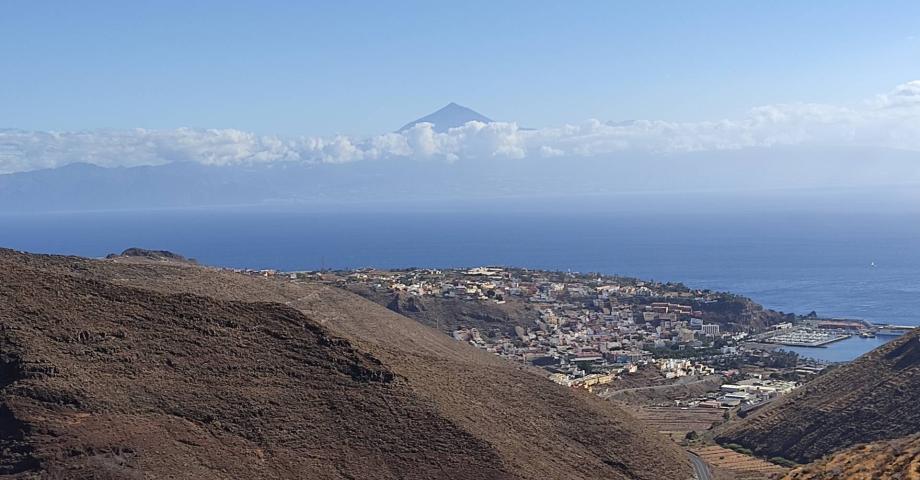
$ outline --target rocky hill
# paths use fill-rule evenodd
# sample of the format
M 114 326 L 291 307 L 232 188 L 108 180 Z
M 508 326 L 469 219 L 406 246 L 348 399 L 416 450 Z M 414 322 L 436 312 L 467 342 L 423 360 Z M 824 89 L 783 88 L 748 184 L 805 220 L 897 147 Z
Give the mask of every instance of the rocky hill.
M 810 464 L 799 467 L 789 473 L 783 480 L 832 480 L 844 478 L 852 480 L 920 480 L 920 434 L 908 437 L 859 445 L 839 452 Z
M 795 316 L 765 308 L 761 305 L 746 297 L 728 294 L 723 294 L 720 302 L 693 302 L 693 307 L 702 311 L 704 322 L 719 324 L 724 329 L 730 331 L 759 331 L 775 324 L 792 320 Z
M 533 327 L 535 321 L 540 320 L 540 314 L 536 309 L 523 302 L 508 302 L 503 304 L 487 301 L 429 296 L 425 297 L 402 293 L 378 292 L 359 285 L 351 285 L 347 289 L 394 311 L 449 334 L 458 328 L 476 328 L 483 334 L 489 336 L 503 334 L 514 337 L 516 327 Z
M 896 438 L 920 432 L 920 351 L 920 328 L 863 356 L 851 363 L 834 369 L 806 384 L 800 389 L 729 428 L 717 437 L 720 442 L 741 444 L 758 454 L 769 457 L 780 456 L 803 464 L 858 443 Z
M 120 254 L 110 254 L 105 258 L 110 259 L 116 259 L 120 257 L 129 258 L 141 258 L 156 262 L 169 262 L 192 263 L 198 263 L 193 259 L 189 259 L 181 255 L 165 250 L 151 250 L 136 247 L 126 249 Z
M 98 262 L 74 257 L 34 256 L 0 249 L 0 374 L 0 474 L 65 478 L 690 478 L 690 469 L 684 452 L 659 438 L 614 404 L 548 382 L 539 372 L 504 361 L 350 293 L 330 287 L 257 278 L 181 263 L 151 262 L 125 257 Z

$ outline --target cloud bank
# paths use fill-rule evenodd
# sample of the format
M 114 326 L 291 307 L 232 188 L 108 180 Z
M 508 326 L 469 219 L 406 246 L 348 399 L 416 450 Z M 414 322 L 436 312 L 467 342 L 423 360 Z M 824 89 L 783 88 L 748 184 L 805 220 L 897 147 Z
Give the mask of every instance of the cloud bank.
M 592 120 L 578 124 L 533 130 L 521 129 L 514 123 L 496 122 L 492 123 L 472 122 L 444 133 L 435 132 L 431 124 L 419 124 L 401 133 L 389 133 L 366 138 L 336 137 L 285 137 L 255 134 L 232 129 L 118 130 L 98 130 L 75 132 L 51 132 L 0 130 L 0 174 L 58 167 L 78 161 L 107 167 L 120 166 L 155 165 L 178 161 L 188 161 L 211 165 L 246 165 L 276 162 L 340 163 L 398 158 L 452 162 L 470 158 L 495 158 L 518 159 L 529 157 L 595 156 L 626 151 L 670 153 L 730 150 L 752 147 L 792 146 L 867 146 L 920 151 L 920 80 L 914 80 L 853 107 L 818 104 L 781 104 L 756 107 L 741 119 L 692 122 L 645 120 L 615 123 Z

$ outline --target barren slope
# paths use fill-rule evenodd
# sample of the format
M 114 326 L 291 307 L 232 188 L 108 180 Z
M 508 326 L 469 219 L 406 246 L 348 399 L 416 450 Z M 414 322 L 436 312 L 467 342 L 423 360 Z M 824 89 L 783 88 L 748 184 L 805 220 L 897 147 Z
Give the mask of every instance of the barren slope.
M 807 383 L 800 389 L 729 428 L 717 438 L 721 442 L 741 444 L 759 454 L 770 457 L 779 456 L 804 463 L 855 444 L 907 436 L 920 431 L 920 330 L 915 330 L 863 356 L 851 363 L 837 368 Z
M 412 318 L 424 324 L 441 330 L 448 333 L 460 328 L 476 328 L 484 335 L 493 336 L 499 333 L 514 337 L 516 326 L 531 327 L 540 317 L 539 312 L 523 302 L 511 301 L 504 304 L 497 304 L 491 301 L 470 300 L 457 298 L 423 297 L 400 293 L 387 293 L 377 292 L 360 285 L 349 285 L 348 290 L 381 305 L 395 312 Z
M 2 400 L 0 473 L 42 474 L 64 478 L 131 478 L 145 475 L 196 478 L 242 478 L 265 477 L 306 478 L 429 478 L 440 476 L 510 478 L 493 448 L 437 414 L 430 403 L 414 395 L 404 382 L 372 356 L 359 351 L 293 309 L 280 305 L 220 301 L 191 295 L 166 295 L 3 264 L 0 286 Z
M 386 384 L 388 389 L 397 388 L 420 407 L 433 409 L 431 416 L 445 424 L 444 430 L 459 429 L 459 455 L 473 459 L 471 475 L 534 478 L 690 478 L 690 470 L 684 453 L 635 421 L 622 410 L 587 393 L 565 389 L 546 380 L 538 371 L 516 365 L 451 339 L 434 330 L 348 292 L 329 287 L 250 277 L 188 265 L 150 265 L 123 259 L 92 261 L 69 257 L 29 256 L 0 250 L 0 263 L 28 264 L 35 268 L 170 293 L 187 292 L 228 300 L 283 302 L 301 311 L 308 322 L 315 322 L 347 340 L 357 353 L 380 361 L 378 368 L 394 375 L 396 380 Z M 295 429 L 284 436 L 287 441 L 306 443 Z M 432 443 L 430 437 L 419 436 L 422 446 Z M 319 463 L 338 461 L 333 457 L 322 457 Z M 450 433 L 440 444 L 453 444 Z M 366 442 L 372 442 L 375 434 L 367 433 Z M 342 441 L 352 441 L 351 431 Z M 383 411 L 370 406 L 374 414 Z M 417 475 L 430 476 L 422 470 Z M 348 447 L 336 451 L 350 452 Z
M 920 480 L 920 434 L 908 437 L 854 446 L 810 464 L 799 467 L 788 474 L 783 480 L 831 480 L 843 478 L 854 480 Z

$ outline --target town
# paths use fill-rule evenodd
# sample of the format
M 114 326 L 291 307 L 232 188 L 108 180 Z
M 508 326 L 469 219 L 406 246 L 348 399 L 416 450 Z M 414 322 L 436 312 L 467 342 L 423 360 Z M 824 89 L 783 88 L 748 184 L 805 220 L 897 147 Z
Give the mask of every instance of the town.
M 497 355 L 544 369 L 551 380 L 573 388 L 583 388 L 605 397 L 622 388 L 641 388 L 718 378 L 706 392 L 674 399 L 665 394 L 658 403 L 745 411 L 766 404 L 822 370 L 825 365 L 779 349 L 777 344 L 817 344 L 841 338 L 841 325 L 833 322 L 826 331 L 809 319 L 767 310 L 745 298 L 722 292 L 690 289 L 679 283 L 663 283 L 616 276 L 495 267 L 482 267 L 467 269 L 352 270 L 297 272 L 249 271 L 244 273 L 289 279 L 318 281 L 367 295 L 379 301 L 392 297 L 431 302 L 467 302 L 482 305 L 524 305 L 534 315 L 531 322 L 456 325 L 446 333 L 456 339 Z

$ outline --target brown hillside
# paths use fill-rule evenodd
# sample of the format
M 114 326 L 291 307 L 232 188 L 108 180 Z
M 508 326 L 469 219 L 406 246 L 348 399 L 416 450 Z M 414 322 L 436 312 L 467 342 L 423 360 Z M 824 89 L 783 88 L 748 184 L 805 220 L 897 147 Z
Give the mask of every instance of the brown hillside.
M 40 377 L 63 391 L 76 390 L 89 411 L 114 412 L 124 416 L 92 432 L 106 432 L 125 441 L 139 441 L 129 427 L 138 416 L 149 414 L 155 418 L 142 429 L 150 443 L 115 450 L 95 446 L 85 447 L 86 456 L 101 454 L 122 458 L 125 452 L 138 467 L 167 473 L 167 465 L 203 465 L 205 477 L 225 469 L 227 476 L 300 477 L 312 467 L 320 472 L 314 477 L 458 478 L 462 477 L 541 478 L 690 478 L 686 456 L 611 403 L 552 384 L 535 371 L 517 366 L 464 344 L 352 294 L 334 288 L 249 277 L 195 266 L 136 263 L 128 259 L 93 261 L 70 257 L 33 256 L 0 250 L 0 278 L 14 286 L 15 269 L 57 273 L 54 282 L 72 282 L 112 289 L 111 304 L 64 322 L 78 330 L 94 331 L 80 325 L 95 317 L 127 329 L 127 339 L 135 339 L 134 331 L 150 328 L 133 317 L 105 319 L 105 312 L 123 312 L 122 296 L 144 298 L 127 302 L 137 308 L 147 308 L 147 302 L 164 304 L 152 309 L 168 329 L 150 346 L 131 346 L 132 361 L 108 373 L 116 353 L 105 350 L 91 354 L 95 367 L 83 367 L 83 359 L 68 349 L 52 354 L 37 346 L 41 337 L 74 335 L 54 333 L 61 325 L 52 321 L 31 334 L 33 341 L 11 338 L 28 358 L 48 356 L 66 365 L 69 358 L 88 375 Z M 173 376 L 147 370 L 147 355 L 172 355 L 184 341 L 223 357 Z M 30 433 L 58 427 L 59 434 L 92 443 L 94 436 L 73 420 L 29 413 L 36 409 L 71 408 L 82 414 L 80 407 L 20 407 L 12 401 L 14 414 Z M 228 350 L 223 336 L 212 337 L 182 323 L 229 316 L 223 309 L 243 309 L 249 321 L 236 320 L 248 335 L 234 337 L 238 350 Z M 297 331 L 309 324 L 336 349 L 316 340 L 324 348 L 312 355 L 329 361 L 310 360 L 308 372 L 292 367 L 300 349 L 312 349 L 309 338 L 300 338 Z M 29 433 L 23 441 L 9 447 L 34 449 L 24 457 L 69 469 L 68 461 L 42 455 L 51 448 Z M 257 385 L 246 387 L 251 372 L 258 372 L 279 396 L 264 398 Z M 170 430 L 174 421 L 195 434 L 190 446 Z M 59 286 L 54 286 L 35 305 L 53 308 Z M 208 461 L 211 442 L 222 445 L 220 465 Z M 161 360 L 163 370 L 192 364 L 181 359 Z M 342 426 L 338 431 L 307 428 L 315 413 L 319 425 Z M 172 306 L 174 302 L 205 305 L 192 313 Z M 5 387 L 3 395 L 10 395 L 19 383 L 36 381 L 29 376 Z M 234 300 L 286 303 L 300 312 L 277 305 L 240 303 Z M 251 462 L 252 458 L 276 456 L 289 462 Z M 154 393 L 165 398 L 135 403 L 132 399 Z M 190 396 L 201 407 L 170 407 L 174 400 L 184 406 Z M 75 292 L 73 302 L 96 295 Z M 101 383 L 97 388 L 85 386 L 91 377 Z M 157 463 L 159 454 L 179 461 Z M 321 432 L 328 431 L 329 448 L 316 447 L 327 440 Z M 313 400 L 295 407 L 298 398 Z M 281 329 L 287 320 L 298 326 Z M 372 373 L 352 376 L 363 368 Z
M 916 329 L 902 337 L 855 360 L 815 379 L 793 393 L 729 428 L 717 438 L 720 442 L 741 444 L 764 456 L 778 456 L 805 463 L 858 443 L 895 438 L 913 434 L 920 431 L 920 355 L 920 329 Z
M 490 301 L 471 300 L 455 298 L 424 297 L 401 293 L 384 293 L 373 291 L 363 286 L 353 285 L 347 289 L 398 313 L 414 319 L 424 324 L 449 333 L 460 328 L 476 328 L 484 335 L 493 336 L 500 334 L 515 336 L 515 326 L 532 327 L 540 317 L 539 312 L 525 303 L 516 301 L 500 304 Z
M 920 480 L 920 433 L 909 437 L 860 445 L 844 450 L 810 464 L 798 467 L 787 475 L 783 480 L 832 480 L 844 478 L 852 480 Z
M 429 478 L 443 474 L 467 478 L 510 476 L 492 448 L 438 415 L 431 405 L 415 396 L 393 372 L 293 309 L 281 305 L 225 302 L 189 295 L 167 295 L 4 265 L 0 307 L 3 383 L 0 473 L 42 473 L 63 478 L 132 478 L 146 474 L 207 478 L 285 477 L 290 478 Z

